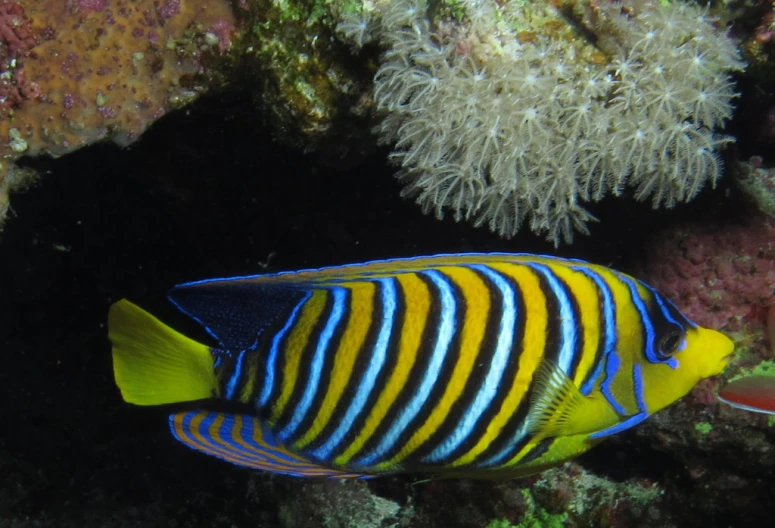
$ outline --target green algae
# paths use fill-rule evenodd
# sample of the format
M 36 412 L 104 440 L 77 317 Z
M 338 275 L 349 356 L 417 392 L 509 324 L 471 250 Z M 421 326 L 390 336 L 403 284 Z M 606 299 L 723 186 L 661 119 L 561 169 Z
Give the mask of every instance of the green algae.
M 775 361 L 769 360 L 764 360 L 757 365 L 751 370 L 750 374 L 753 375 L 771 376 L 775 377 Z
M 252 0 L 247 11 L 241 13 L 244 27 L 251 28 L 243 34 L 238 45 L 242 52 L 238 70 L 250 84 L 258 85 L 257 98 L 273 121 L 279 136 L 289 144 L 299 144 L 307 148 L 329 136 L 342 118 L 342 113 L 357 96 L 355 89 L 362 81 L 353 65 L 349 51 L 337 41 L 333 32 L 340 13 L 358 8 L 355 2 L 280 0 L 272 2 L 265 0 Z
M 771 360 L 764 360 L 759 363 L 751 367 L 741 367 L 739 373 L 729 378 L 729 382 L 746 377 L 757 375 L 760 376 L 764 376 L 775 377 L 775 361 Z
M 488 523 L 487 528 L 512 528 L 513 525 L 507 520 L 503 519 L 498 519 L 500 520 L 492 520 Z
M 498 519 L 500 520 L 492 520 L 488 523 L 487 528 L 512 528 L 516 525 L 512 525 L 508 520 L 502 519 Z
M 713 429 L 713 425 L 707 422 L 700 422 L 696 424 L 695 425 L 695 430 L 703 435 L 706 435 L 710 433 Z

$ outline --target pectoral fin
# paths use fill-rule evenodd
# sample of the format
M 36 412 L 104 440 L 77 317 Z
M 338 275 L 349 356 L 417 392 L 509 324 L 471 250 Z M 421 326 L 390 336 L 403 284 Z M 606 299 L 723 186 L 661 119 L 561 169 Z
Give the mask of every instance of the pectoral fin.
M 586 397 L 567 375 L 555 364 L 546 362 L 539 368 L 535 378 L 530 410 L 527 418 L 530 425 L 530 433 L 547 437 L 569 436 L 590 433 L 611 427 L 619 422 L 620 418 L 604 398 L 596 393 Z

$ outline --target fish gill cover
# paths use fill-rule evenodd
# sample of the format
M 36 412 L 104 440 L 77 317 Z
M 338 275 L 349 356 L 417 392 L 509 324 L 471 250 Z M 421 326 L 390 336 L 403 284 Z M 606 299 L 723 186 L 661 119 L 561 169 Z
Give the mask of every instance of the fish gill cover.
M 429 23 L 427 2 L 405 0 L 368 4 L 340 24 L 338 31 L 358 46 L 374 39 L 386 49 L 374 81 L 375 104 L 386 115 L 376 130 L 383 142 L 393 145 L 392 158 L 401 168 L 397 176 L 407 184 L 403 194 L 414 197 L 426 213 L 433 212 L 439 218 L 449 211 L 457 221 L 466 219 L 509 238 L 517 233 L 524 221 L 555 244 L 572 241 L 574 231 L 587 233 L 587 223 L 596 219 L 584 206 L 609 194 L 620 195 L 630 186 L 637 200 L 650 200 L 656 209 L 692 199 L 705 184 L 715 185 L 723 170 L 718 151 L 734 139 L 718 132 L 732 115 L 735 92 L 730 72 L 744 68 L 737 48 L 702 7 L 692 4 L 627 1 L 620 2 L 528 2 L 460 1 Z

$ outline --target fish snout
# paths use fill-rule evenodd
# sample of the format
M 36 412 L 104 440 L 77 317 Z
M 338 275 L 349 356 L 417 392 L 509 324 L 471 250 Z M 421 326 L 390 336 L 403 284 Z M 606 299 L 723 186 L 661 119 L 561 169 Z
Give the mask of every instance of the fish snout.
M 697 329 L 699 340 L 698 345 L 703 354 L 704 361 L 700 363 L 699 373 L 701 378 L 705 378 L 718 375 L 726 368 L 731 359 L 735 349 L 734 342 L 724 334 L 718 331 L 710 329 L 700 328 Z

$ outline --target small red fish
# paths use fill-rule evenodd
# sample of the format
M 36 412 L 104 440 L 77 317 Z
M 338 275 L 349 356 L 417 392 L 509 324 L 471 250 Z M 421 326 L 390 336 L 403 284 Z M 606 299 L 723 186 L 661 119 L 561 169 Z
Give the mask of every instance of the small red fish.
M 719 392 L 718 397 L 719 400 L 733 407 L 750 411 L 771 414 L 775 414 L 775 377 L 758 375 L 741 378 L 730 383 Z

